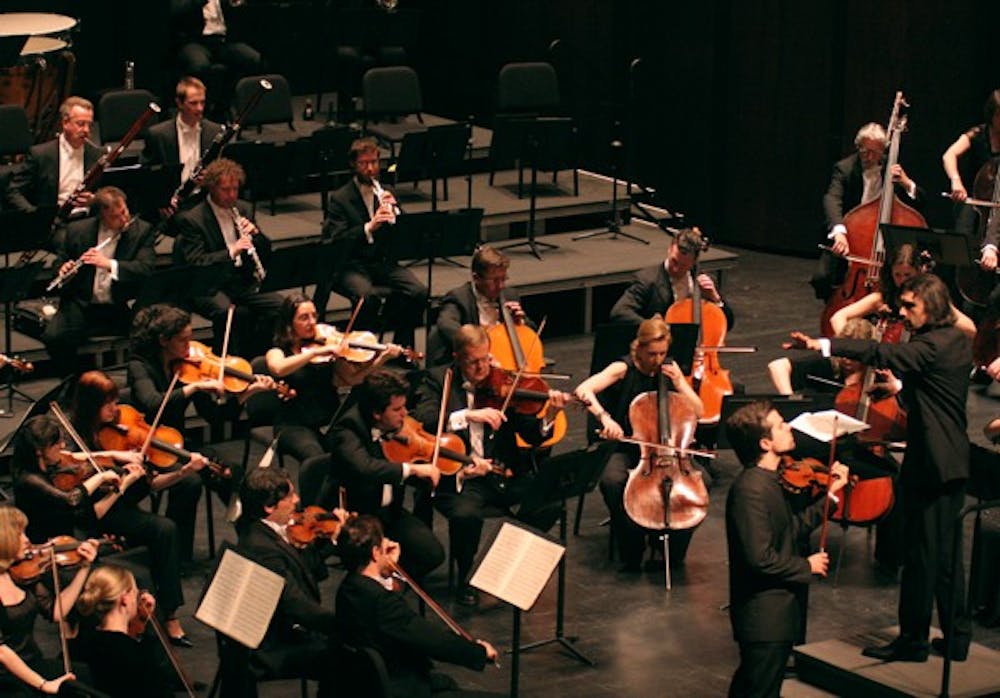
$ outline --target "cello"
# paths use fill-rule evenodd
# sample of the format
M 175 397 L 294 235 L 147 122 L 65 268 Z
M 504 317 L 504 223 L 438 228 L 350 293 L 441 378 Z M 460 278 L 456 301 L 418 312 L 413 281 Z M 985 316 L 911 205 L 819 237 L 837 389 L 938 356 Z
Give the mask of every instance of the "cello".
M 997 275 L 1000 271 L 996 269 L 989 271 L 983 270 L 976 262 L 967 267 L 959 267 L 956 271 L 956 284 L 962 297 L 971 304 L 978 307 L 987 307 L 989 297 L 995 286 Z M 974 197 L 979 200 L 987 200 L 994 205 L 1000 203 L 1000 180 L 997 176 L 998 159 L 991 159 L 984 164 L 977 173 L 974 181 L 973 190 Z M 980 226 L 979 245 L 980 249 L 991 237 L 995 239 L 997 228 L 1000 223 L 1000 214 L 995 206 L 989 206 L 988 214 L 984 217 L 981 208 L 976 206 Z
M 869 202 L 860 204 L 847 213 L 844 219 L 851 256 L 863 258 L 867 262 L 849 261 L 847 272 L 842 283 L 834 290 L 820 318 L 821 335 L 833 336 L 830 318 L 838 310 L 858 300 L 879 287 L 879 272 L 884 262 L 885 248 L 880 225 L 887 224 L 926 228 L 927 224 L 922 215 L 897 197 L 891 182 L 891 173 L 898 160 L 900 139 L 908 118 L 900 113 L 902 108 L 908 106 L 901 91 L 896 93 L 888 128 L 890 142 L 881 196 Z

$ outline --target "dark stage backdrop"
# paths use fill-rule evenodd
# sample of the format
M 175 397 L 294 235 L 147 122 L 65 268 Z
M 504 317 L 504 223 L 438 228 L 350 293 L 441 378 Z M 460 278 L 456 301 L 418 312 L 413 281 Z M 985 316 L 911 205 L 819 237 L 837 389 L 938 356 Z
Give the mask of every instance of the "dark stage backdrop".
M 609 173 L 611 138 L 622 137 L 627 145 L 627 170 L 634 179 L 657 190 L 664 206 L 684 212 L 715 239 L 764 249 L 812 254 L 821 232 L 820 202 L 833 161 L 851 151 L 854 131 L 865 121 L 887 122 L 895 90 L 902 89 L 911 103 L 910 131 L 904 136 L 900 162 L 931 195 L 928 217 L 932 226 L 948 225 L 951 205 L 936 195 L 947 187 L 939 155 L 958 134 L 981 120 L 981 106 L 989 90 L 1000 85 L 995 50 L 1000 4 L 989 0 L 814 0 L 702 0 L 695 2 L 626 2 L 622 0 L 399 0 L 399 9 L 421 12 L 416 42 L 408 48 L 411 62 L 420 74 L 427 111 L 491 123 L 497 70 L 508 61 L 549 59 L 557 66 L 568 111 L 579 118 L 585 166 Z M 135 59 L 139 86 L 163 89 L 173 80 L 165 16 L 169 2 L 0 0 L 0 8 L 62 11 L 84 17 L 78 37 L 79 91 L 89 95 L 120 83 L 122 60 Z M 347 30 L 336 22 L 334 11 L 341 6 L 372 8 L 375 0 L 246 0 L 254 13 L 241 28 L 277 71 L 286 73 L 296 94 L 338 84 L 333 47 Z M 632 90 L 628 65 L 641 57 Z

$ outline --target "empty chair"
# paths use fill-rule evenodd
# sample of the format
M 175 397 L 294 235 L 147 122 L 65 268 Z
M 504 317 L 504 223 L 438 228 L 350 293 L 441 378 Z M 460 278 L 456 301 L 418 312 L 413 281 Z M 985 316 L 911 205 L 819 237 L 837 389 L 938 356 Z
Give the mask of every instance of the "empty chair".
M 507 63 L 501 69 L 498 76 L 497 95 L 497 114 L 538 115 L 554 115 L 559 113 L 561 106 L 557 75 L 553 66 L 546 62 Z
M 144 113 L 151 102 L 155 102 L 157 98 L 149 91 L 144 89 L 124 90 L 110 90 L 102 95 L 97 104 L 96 117 L 100 131 L 101 143 L 105 145 L 117 144 L 123 139 L 137 119 Z M 146 136 L 149 127 L 157 122 L 155 117 L 136 135 L 135 139 L 116 161 L 117 166 L 136 162 L 142 149 L 142 141 Z
M 421 90 L 418 76 L 412 68 L 405 66 L 371 68 L 364 74 L 363 81 L 364 117 L 364 130 L 388 145 L 394 158 L 396 146 L 408 132 L 424 130 L 421 114 L 423 107 Z M 416 115 L 416 123 L 404 117 Z
M 241 127 L 257 126 L 260 133 L 262 125 L 273 124 L 286 124 L 290 130 L 294 130 L 290 87 L 285 77 L 277 74 L 248 76 L 239 80 L 236 84 L 232 109 L 234 116 L 242 113 L 245 107 L 260 91 L 260 80 L 265 79 L 272 85 L 272 89 L 265 91 L 257 104 L 243 119 Z

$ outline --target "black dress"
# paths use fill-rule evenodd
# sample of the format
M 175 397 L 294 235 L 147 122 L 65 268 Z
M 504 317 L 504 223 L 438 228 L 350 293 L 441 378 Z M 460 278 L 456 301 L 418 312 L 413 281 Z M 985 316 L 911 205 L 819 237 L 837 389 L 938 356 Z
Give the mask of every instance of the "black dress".
M 61 665 L 55 661 L 45 659 L 34 637 L 34 629 L 35 621 L 40 612 L 51 619 L 53 608 L 53 598 L 48 588 L 40 581 L 25 588 L 25 597 L 20 603 L 8 606 L 0 605 L 0 646 L 5 645 L 15 652 L 24 662 L 45 677 L 54 677 L 62 674 Z M 16 698 L 39 695 L 0 665 L 0 694 L 6 698 Z
M 171 689 L 175 678 L 166 675 L 156 657 L 157 648 L 145 636 L 140 642 L 121 632 L 100 630 L 88 632 L 86 643 L 78 644 L 82 652 L 81 659 L 87 662 L 91 670 L 93 683 L 96 688 L 114 698 L 130 698 L 139 695 L 149 698 L 171 698 L 175 695 Z

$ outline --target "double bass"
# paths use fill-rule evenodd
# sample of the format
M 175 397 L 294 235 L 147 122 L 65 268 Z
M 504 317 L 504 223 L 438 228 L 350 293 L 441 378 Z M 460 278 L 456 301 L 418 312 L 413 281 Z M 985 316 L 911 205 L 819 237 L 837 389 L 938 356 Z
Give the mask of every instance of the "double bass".
M 820 318 L 821 335 L 833 336 L 830 319 L 835 312 L 878 289 L 880 270 L 885 260 L 885 248 L 880 225 L 887 224 L 926 228 L 927 224 L 922 215 L 897 197 L 891 181 L 891 171 L 898 161 L 901 134 L 906 129 L 907 117 L 900 113 L 903 107 L 908 106 L 901 91 L 896 93 L 887 131 L 890 144 L 884 171 L 884 182 L 880 198 L 856 206 L 845 217 L 843 223 L 847 230 L 847 238 L 851 253 L 846 274 L 842 283 L 833 292 Z
M 956 284 L 962 297 L 971 304 L 978 307 L 987 307 L 990 294 L 996 285 L 998 269 L 990 271 L 983 270 L 978 264 L 974 263 L 970 266 L 960 267 L 956 270 Z M 979 200 L 987 200 L 994 204 L 1000 203 L 1000 178 L 996 177 L 1000 160 L 992 159 L 985 163 L 976 174 L 973 187 L 973 196 Z M 976 207 L 979 224 L 979 248 L 986 244 L 987 240 L 996 238 L 998 225 L 1000 227 L 1000 214 L 997 207 L 991 205 L 985 217 L 980 209 Z

